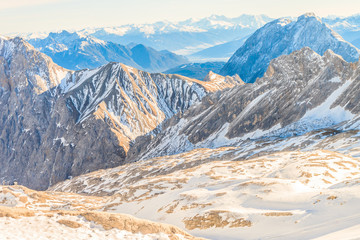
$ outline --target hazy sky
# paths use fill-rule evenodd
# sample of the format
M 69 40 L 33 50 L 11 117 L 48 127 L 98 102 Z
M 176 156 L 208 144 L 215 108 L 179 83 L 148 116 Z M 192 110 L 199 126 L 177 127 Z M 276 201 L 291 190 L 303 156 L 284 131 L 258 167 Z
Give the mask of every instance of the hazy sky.
M 339 15 L 346 16 L 360 13 L 360 0 L 242 0 L 0 0 L 0 34 L 5 34 L 19 32 L 32 32 L 47 31 L 65 29 L 79 29 L 87 27 L 112 26 L 117 26 L 132 23 L 150 23 L 162 20 L 175 21 L 184 20 L 192 17 L 197 18 L 209 16 L 213 14 L 223 15 L 231 17 L 239 16 L 244 13 L 251 14 L 265 14 L 272 17 L 297 16 L 307 12 L 315 12 L 318 16 Z

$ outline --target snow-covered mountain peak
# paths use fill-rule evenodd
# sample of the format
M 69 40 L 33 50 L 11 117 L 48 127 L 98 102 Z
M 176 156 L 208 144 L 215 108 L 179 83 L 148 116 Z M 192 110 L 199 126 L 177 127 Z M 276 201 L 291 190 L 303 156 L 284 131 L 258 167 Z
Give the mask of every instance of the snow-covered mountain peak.
M 199 102 L 206 94 L 235 85 L 218 84 L 218 82 L 206 82 L 177 75 L 145 72 L 120 63 L 112 62 L 92 70 L 86 69 L 74 72 L 62 68 L 53 63 L 51 58 L 39 52 L 19 37 L 7 40 L 0 38 L 0 108 L 0 133 L 1 137 L 0 146 L 0 170 L 4 173 L 1 180 L 16 181 L 38 189 L 43 189 L 54 183 L 85 172 L 119 165 L 124 160 L 132 142 L 138 137 L 146 135 L 160 127 L 163 121 Z
M 318 18 L 312 14 L 306 14 L 301 16 L 295 21 L 284 19 L 277 19 L 265 25 L 259 29 L 250 37 L 246 41 L 243 46 L 239 48 L 219 73 L 223 75 L 231 75 L 238 74 L 246 82 L 255 82 L 257 78 L 262 77 L 272 59 L 285 54 L 289 54 L 294 51 L 302 49 L 304 47 L 309 47 L 316 52 L 322 55 L 330 48 L 337 54 L 341 55 L 346 61 L 353 62 L 358 61 L 360 54 L 360 50 L 344 40 L 342 37 L 331 29 Z

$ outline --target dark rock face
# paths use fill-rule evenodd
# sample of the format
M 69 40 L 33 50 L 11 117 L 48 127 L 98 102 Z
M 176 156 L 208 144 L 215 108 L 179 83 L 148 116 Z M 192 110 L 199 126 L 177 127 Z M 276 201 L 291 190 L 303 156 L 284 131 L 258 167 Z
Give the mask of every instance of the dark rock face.
M 326 50 L 330 49 L 337 54 L 341 55 L 347 62 L 355 62 L 359 60 L 359 49 L 342 39 L 342 37 L 332 30 L 318 18 L 312 14 L 306 14 L 299 17 L 296 22 L 288 19 L 279 19 L 271 22 L 256 31 L 235 53 L 220 71 L 220 75 L 231 75 L 238 74 L 245 82 L 252 83 L 263 76 L 271 60 L 282 55 L 289 54 L 304 47 L 309 47 L 320 55 L 324 54 Z
M 285 55 L 273 60 L 264 76 L 255 83 L 237 87 L 206 96 L 201 103 L 184 112 L 181 117 L 176 115 L 165 123 L 161 132 L 150 141 L 138 141 L 133 148 L 138 152 L 137 157 L 129 160 L 135 160 L 174 154 L 202 147 L 211 148 L 226 146 L 241 146 L 242 142 L 249 139 L 259 139 L 265 136 L 286 137 L 301 135 L 313 130 L 327 128 L 342 129 L 347 124 L 354 125 L 360 110 L 360 105 L 357 101 L 360 89 L 360 76 L 359 63 L 349 63 L 329 50 L 322 57 L 309 48 L 304 48 L 289 55 Z

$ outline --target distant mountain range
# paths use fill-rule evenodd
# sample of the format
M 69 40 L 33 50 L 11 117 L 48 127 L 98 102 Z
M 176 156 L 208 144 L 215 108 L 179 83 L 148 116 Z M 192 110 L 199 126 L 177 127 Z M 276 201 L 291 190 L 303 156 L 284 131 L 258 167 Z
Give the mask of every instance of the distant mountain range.
M 160 72 L 179 65 L 188 62 L 187 58 L 175 54 L 165 50 L 157 51 L 151 47 L 147 47 L 141 44 L 133 44 L 126 46 L 115 43 L 103 41 L 91 36 L 87 36 L 83 34 L 76 32 L 71 33 L 67 31 L 63 31 L 58 33 L 51 33 L 45 38 L 33 38 L 28 40 L 34 47 L 52 58 L 54 62 L 61 66 L 71 70 L 78 70 L 86 68 L 92 69 L 111 62 L 120 62 L 136 68 L 152 72 Z
M 137 24 L 125 25 L 114 27 L 88 28 L 76 32 L 82 35 L 91 36 L 104 41 L 117 43 L 123 45 L 134 44 L 132 43 L 141 44 L 159 50 L 168 50 L 183 55 L 188 55 L 213 46 L 242 38 L 249 35 L 268 22 L 274 20 L 266 15 L 244 15 L 238 17 L 230 18 L 223 16 L 213 15 L 207 18 L 195 19 L 190 19 L 179 22 L 172 22 L 164 21 L 151 24 Z M 21 34 L 20 36 L 28 40 L 35 38 L 45 38 L 49 33 L 31 33 L 29 34 Z
M 289 54 L 304 47 L 309 47 L 319 54 L 323 54 L 329 49 L 342 56 L 346 61 L 355 62 L 359 59 L 360 50 L 351 44 L 347 42 L 337 33 L 331 29 L 317 17 L 312 12 L 301 16 L 294 20 L 283 18 L 278 19 L 271 22 L 259 29 L 251 36 L 245 42 L 235 53 L 225 65 L 220 72 L 221 75 L 231 75 L 238 74 L 245 82 L 254 83 L 257 78 L 261 78 L 265 72 L 271 60 L 285 54 Z
M 179 22 L 159 22 L 152 24 L 138 24 L 126 25 L 115 27 L 91 28 L 75 31 L 78 36 L 83 39 L 74 45 L 68 43 L 64 44 L 56 35 L 61 33 L 55 33 L 51 34 L 57 43 L 50 39 L 46 41 L 40 41 L 48 36 L 48 33 L 33 34 L 22 34 L 22 36 L 39 49 L 44 48 L 49 48 L 42 51 L 54 58 L 55 62 L 70 69 L 92 68 L 97 67 L 99 63 L 104 63 L 114 61 L 118 61 L 146 71 L 155 72 L 168 69 L 182 64 L 174 64 L 185 60 L 181 57 L 172 55 L 168 52 L 157 52 L 165 49 L 182 55 L 186 55 L 191 62 L 204 62 L 227 61 L 244 43 L 256 30 L 274 19 L 263 15 L 244 15 L 234 18 L 229 18 L 224 16 L 212 15 L 212 16 L 200 19 L 190 19 Z M 348 17 L 333 17 L 321 18 L 322 22 L 327 24 L 347 41 L 360 49 L 360 15 L 356 15 Z M 141 43 L 147 50 L 149 58 L 156 61 L 151 61 L 155 66 L 149 67 L 143 66 L 133 60 L 139 58 L 139 56 L 133 56 L 131 49 Z M 80 53 L 57 53 L 51 51 L 58 51 L 64 48 L 63 44 L 69 47 L 74 47 Z M 69 60 L 62 62 L 62 58 L 70 58 L 70 54 L 75 60 L 72 62 Z M 82 48 L 91 53 L 89 56 L 83 56 Z M 90 64 L 76 64 L 82 60 L 86 61 Z M 89 46 L 80 45 L 82 41 L 88 42 Z M 108 46 L 102 46 L 100 51 L 98 44 L 104 43 Z M 169 67 L 163 62 L 175 63 Z M 121 45 L 116 47 L 115 43 Z M 297 18 L 290 18 L 291 21 Z M 90 59 L 90 56 L 97 57 Z M 75 41 L 74 37 L 69 36 Z

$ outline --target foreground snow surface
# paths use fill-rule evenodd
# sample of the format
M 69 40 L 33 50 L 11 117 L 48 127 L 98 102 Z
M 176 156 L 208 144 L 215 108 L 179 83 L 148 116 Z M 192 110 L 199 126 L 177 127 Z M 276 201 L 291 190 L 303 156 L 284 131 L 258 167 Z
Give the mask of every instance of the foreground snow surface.
M 109 195 L 103 209 L 109 212 L 120 212 L 155 221 L 170 223 L 188 231 L 193 235 L 213 239 L 337 239 L 355 239 L 359 236 L 360 212 L 360 161 L 351 156 L 327 150 L 279 152 L 243 161 L 226 161 L 233 148 L 222 148 L 220 149 L 198 149 L 187 153 L 153 159 L 84 175 L 65 182 L 54 187 L 58 191 L 71 191 L 102 196 Z
M 34 191 L 21 186 L 0 186 L 0 240 L 7 239 L 11 240 L 16 239 L 22 240 L 47 239 L 124 239 L 147 240 L 175 240 L 196 239 L 187 233 L 174 226 L 167 224 L 162 224 L 141 219 L 125 214 L 118 214 L 108 213 L 101 211 L 102 206 L 106 203 L 107 199 L 99 197 L 83 196 L 75 194 L 47 192 Z
M 166 240 L 171 239 L 165 234 L 149 234 L 133 233 L 117 229 L 105 230 L 101 227 L 84 219 L 76 217 L 62 216 L 50 218 L 46 216 L 37 216 L 35 217 L 29 217 L 17 219 L 11 218 L 4 218 L 0 223 L 0 239 L 6 239 L 11 240 L 18 239 L 20 240 L 27 239 L 31 240 L 36 239 L 40 240 L 45 239 L 61 240 L 66 239 L 112 239 L 135 240 Z M 81 225 L 81 227 L 73 227 L 64 224 L 68 223 L 72 224 L 75 222 Z

